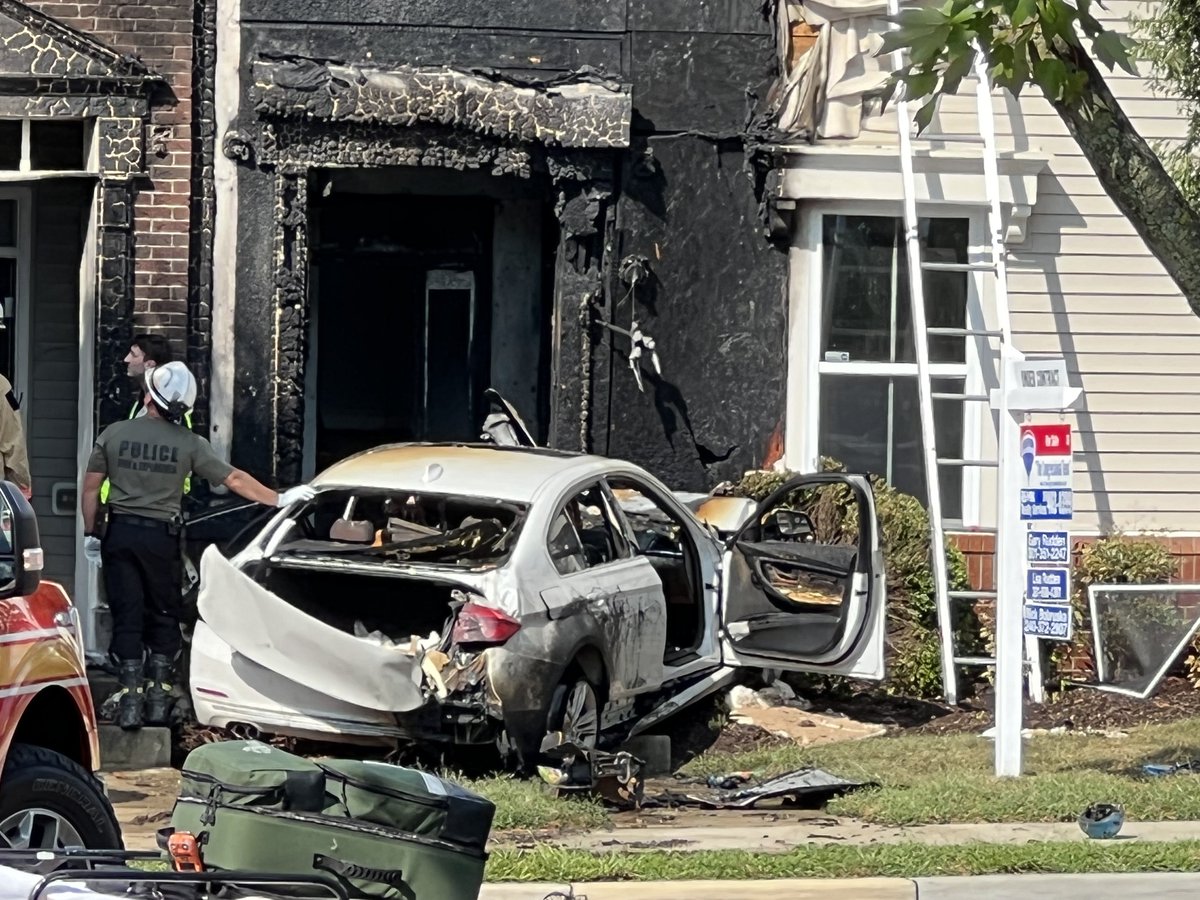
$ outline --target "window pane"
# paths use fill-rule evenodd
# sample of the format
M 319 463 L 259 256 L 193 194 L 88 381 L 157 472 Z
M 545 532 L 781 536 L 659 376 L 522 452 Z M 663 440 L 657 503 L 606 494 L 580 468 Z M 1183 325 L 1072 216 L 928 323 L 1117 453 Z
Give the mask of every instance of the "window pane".
M 923 464 L 917 380 L 915 376 L 900 377 L 822 374 L 820 382 L 819 454 L 842 461 L 849 470 L 879 475 L 899 490 L 912 495 L 925 504 L 927 499 Z M 961 457 L 963 444 L 963 406 L 958 401 L 938 401 L 934 404 L 936 436 L 940 456 L 953 458 Z M 962 503 L 962 469 L 942 466 L 939 479 L 944 517 L 961 519 Z M 960 379 L 933 379 L 933 392 L 961 392 L 964 382 Z
M 0 170 L 16 171 L 20 168 L 22 131 L 22 122 L 18 120 L 2 120 L 0 124 Z
M 84 137 L 85 130 L 83 121 L 33 120 L 30 124 L 30 158 L 31 168 L 37 170 L 78 171 L 85 169 Z
M 548 550 L 557 570 L 560 574 L 567 575 L 582 571 L 586 566 L 584 559 L 582 546 L 576 529 L 565 509 L 555 519 L 551 526 Z
M 16 201 L 11 199 L 0 199 L 0 247 L 15 247 L 17 242 L 16 227 Z
M 6 376 L 14 385 L 19 396 L 26 387 L 16 383 L 14 367 L 15 333 L 15 318 L 17 314 L 17 260 L 13 258 L 0 258 L 0 302 L 3 308 L 0 312 L 0 373 Z
M 928 327 L 965 328 L 968 292 L 968 272 L 938 272 L 926 271 L 924 278 L 925 304 Z M 920 229 L 923 259 L 927 262 L 954 263 L 968 263 L 968 220 L 936 218 L 922 220 Z M 965 362 L 965 337 L 933 336 L 929 342 L 931 362 Z M 915 361 L 909 297 L 907 259 L 905 255 L 902 278 L 903 314 L 899 319 L 902 329 L 900 361 Z
M 846 354 L 847 361 L 890 361 L 894 359 L 893 324 L 901 297 L 895 289 L 898 220 L 888 217 L 844 216 L 825 216 L 823 224 L 824 287 L 823 322 L 823 359 L 840 359 L 839 354 Z
M 552 524 L 550 531 L 549 552 L 559 572 L 566 575 L 591 567 L 606 564 L 626 555 L 624 542 L 617 543 L 614 527 L 609 517 L 608 505 L 600 486 L 596 485 L 582 492 L 566 503 Z
M 825 216 L 823 222 L 823 361 L 915 362 L 908 278 L 907 252 L 900 218 L 861 216 Z M 926 272 L 924 281 L 927 320 L 930 327 L 965 327 L 968 284 L 967 273 Z M 920 231 L 923 257 L 928 262 L 967 262 L 969 222 L 964 219 L 921 219 Z M 933 362 L 965 362 L 965 339 L 938 335 L 930 343 L 930 357 Z

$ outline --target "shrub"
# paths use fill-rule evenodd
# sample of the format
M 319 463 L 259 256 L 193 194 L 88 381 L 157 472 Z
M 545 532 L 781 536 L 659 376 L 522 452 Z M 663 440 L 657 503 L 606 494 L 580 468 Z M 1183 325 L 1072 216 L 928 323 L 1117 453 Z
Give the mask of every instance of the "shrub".
M 887 690 L 896 693 L 925 698 L 940 696 L 942 688 L 935 588 L 930 554 L 929 519 L 919 500 L 897 490 L 878 477 L 870 477 L 887 568 L 888 604 Z M 787 500 L 810 515 L 819 541 L 830 543 L 851 542 L 857 538 L 857 506 L 848 487 L 803 491 Z M 736 494 L 761 501 L 798 473 L 755 470 L 746 474 L 733 490 Z M 968 608 L 959 609 L 955 624 L 958 653 L 973 653 L 979 650 L 982 640 L 974 612 Z M 947 543 L 947 562 L 951 590 L 969 587 L 965 558 L 957 546 Z M 846 471 L 840 463 L 830 459 L 823 460 L 824 471 Z

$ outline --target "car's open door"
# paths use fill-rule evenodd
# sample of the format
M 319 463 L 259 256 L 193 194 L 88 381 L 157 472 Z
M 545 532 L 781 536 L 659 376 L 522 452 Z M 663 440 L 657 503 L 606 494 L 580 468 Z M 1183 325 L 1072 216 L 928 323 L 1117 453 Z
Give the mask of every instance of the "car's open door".
M 809 671 L 876 679 L 883 678 L 886 590 L 882 546 L 871 488 L 866 477 L 828 473 L 796 477 L 771 494 L 726 545 L 722 603 L 722 649 L 727 664 Z

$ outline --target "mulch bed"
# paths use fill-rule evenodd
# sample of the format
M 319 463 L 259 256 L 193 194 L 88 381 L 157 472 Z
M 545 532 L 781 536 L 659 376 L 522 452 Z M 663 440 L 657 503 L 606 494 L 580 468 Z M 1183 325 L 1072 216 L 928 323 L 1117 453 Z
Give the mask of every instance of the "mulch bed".
M 1184 678 L 1167 678 L 1154 695 L 1144 700 L 1085 687 L 1069 687 L 1040 706 L 1025 703 L 1024 727 L 1039 729 L 1064 728 L 1077 731 L 1090 730 L 1102 731 L 1125 730 L 1139 725 L 1168 723 L 1200 716 L 1200 692 Z M 978 733 L 994 724 L 993 697 L 990 691 L 971 701 L 971 707 L 952 712 L 912 729 L 908 733 L 941 734 Z

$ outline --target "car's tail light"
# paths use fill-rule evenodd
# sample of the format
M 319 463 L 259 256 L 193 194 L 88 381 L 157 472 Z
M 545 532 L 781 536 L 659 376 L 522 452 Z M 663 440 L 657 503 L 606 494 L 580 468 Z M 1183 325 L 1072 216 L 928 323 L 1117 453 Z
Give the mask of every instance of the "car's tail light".
M 453 642 L 459 644 L 503 644 L 521 629 L 521 625 L 517 620 L 503 612 L 493 608 L 473 603 L 468 603 L 461 608 L 451 634 Z

